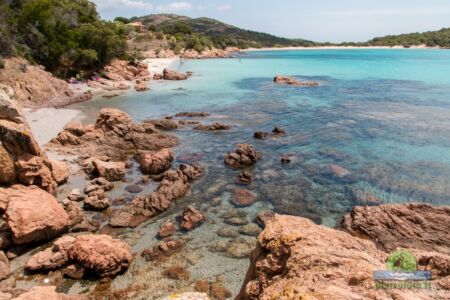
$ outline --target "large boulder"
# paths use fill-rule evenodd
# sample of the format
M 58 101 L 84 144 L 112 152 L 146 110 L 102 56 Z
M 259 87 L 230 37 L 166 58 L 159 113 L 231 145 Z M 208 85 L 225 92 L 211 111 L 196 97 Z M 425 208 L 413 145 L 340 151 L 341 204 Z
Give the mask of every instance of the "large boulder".
M 386 269 L 385 262 L 389 254 L 379 249 L 375 243 L 369 240 L 353 236 L 345 232 L 317 225 L 310 220 L 299 217 L 276 215 L 267 220 L 265 230 L 259 235 L 257 245 L 251 256 L 251 263 L 243 286 L 240 293 L 236 299 L 386 299 L 447 299 L 450 295 L 448 281 L 450 273 L 441 267 L 431 283 L 433 290 L 407 290 L 374 289 L 373 271 Z M 438 261 L 447 266 L 450 261 L 450 256 L 440 257 L 433 266 L 422 256 L 418 256 L 423 265 L 419 267 L 437 270 L 436 266 Z M 436 259 L 439 255 L 428 253 Z
M 172 149 L 163 149 L 157 152 L 147 152 L 138 154 L 138 159 L 140 166 L 141 171 L 145 174 L 154 175 L 159 174 L 165 171 L 170 168 L 172 163 L 174 159 L 174 155 Z
M 350 214 L 346 215 L 342 222 L 342 228 L 354 235 L 364 236 L 375 241 L 381 247 L 387 251 L 391 251 L 399 247 L 421 249 L 420 250 L 441 252 L 450 255 L 450 207 L 435 207 L 424 204 L 398 204 L 396 205 L 364 206 L 358 206 L 353 208 Z
M 254 149 L 252 145 L 248 144 L 236 144 L 236 152 L 228 152 L 225 157 L 224 162 L 228 165 L 235 168 L 241 168 L 246 166 L 250 166 L 254 164 L 262 158 L 262 154 Z
M 71 260 L 75 261 L 84 267 L 92 271 L 101 277 L 111 276 L 126 270 L 132 262 L 132 256 L 130 248 L 127 244 L 108 235 L 84 235 L 76 237 L 69 251 L 69 256 Z
M 54 196 L 35 186 L 14 185 L 10 188 L 2 190 L 4 198 L 6 198 L 7 204 L 5 216 L 12 233 L 12 237 L 15 244 L 22 244 L 34 241 L 47 240 L 57 236 L 66 231 L 70 225 L 70 221 L 65 211 L 60 205 Z
M 64 162 L 52 160 L 51 159 L 50 164 L 52 177 L 57 184 L 61 184 L 65 183 L 68 179 L 70 175 L 69 171 L 69 167 Z
M 69 260 L 69 256 L 68 252 L 75 240 L 75 237 L 69 236 L 65 236 L 60 238 L 54 242 L 53 246 L 50 247 L 33 255 L 27 262 L 25 266 L 26 269 L 31 271 L 44 270 L 53 270 L 58 268 L 66 264 Z

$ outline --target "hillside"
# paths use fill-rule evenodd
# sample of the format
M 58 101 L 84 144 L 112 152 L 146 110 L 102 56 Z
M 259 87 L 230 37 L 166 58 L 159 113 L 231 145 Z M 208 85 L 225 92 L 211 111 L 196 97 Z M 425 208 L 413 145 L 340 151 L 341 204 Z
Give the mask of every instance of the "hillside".
M 139 21 L 148 26 L 153 31 L 160 31 L 169 34 L 175 35 L 179 33 L 192 34 L 198 34 L 211 40 L 214 46 L 223 48 L 227 46 L 237 47 L 241 48 L 256 47 L 296 46 L 301 46 L 314 45 L 315 43 L 311 41 L 301 40 L 293 40 L 272 35 L 265 33 L 242 29 L 210 18 L 192 18 L 170 14 L 157 14 L 130 19 L 133 21 Z
M 395 35 L 390 35 L 383 37 L 378 37 L 371 40 L 366 43 L 367 45 L 374 46 L 391 46 L 402 45 L 408 47 L 418 45 L 425 45 L 429 47 L 433 47 L 438 46 L 444 48 L 450 48 L 450 28 L 444 28 L 437 31 L 432 31 L 421 33 L 414 33 Z

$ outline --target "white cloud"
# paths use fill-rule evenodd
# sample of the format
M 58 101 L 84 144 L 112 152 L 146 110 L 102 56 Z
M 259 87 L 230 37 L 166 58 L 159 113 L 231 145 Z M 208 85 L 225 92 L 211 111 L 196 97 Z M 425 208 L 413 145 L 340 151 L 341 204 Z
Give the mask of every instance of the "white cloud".
M 93 1 L 97 6 L 100 9 L 106 10 L 123 9 L 132 9 L 149 10 L 153 10 L 154 7 L 153 4 L 140 0 L 93 0 Z
M 221 11 L 226 11 L 231 9 L 231 5 L 227 4 L 222 5 L 216 6 L 216 10 Z
M 172 3 L 165 5 L 159 5 L 157 8 L 158 11 L 166 12 L 170 12 L 187 11 L 192 9 L 192 4 L 188 2 L 172 2 Z
M 197 6 L 197 9 L 200 10 L 210 10 L 225 11 L 229 10 L 233 7 L 232 6 L 228 4 L 218 5 L 214 3 L 206 5 L 201 5 Z
M 333 11 L 323 11 L 319 13 L 310 15 L 318 16 L 327 17 L 354 17 L 391 16 L 412 16 L 435 15 L 445 15 L 450 13 L 450 8 L 446 7 L 440 8 L 422 8 L 388 9 L 361 10 Z

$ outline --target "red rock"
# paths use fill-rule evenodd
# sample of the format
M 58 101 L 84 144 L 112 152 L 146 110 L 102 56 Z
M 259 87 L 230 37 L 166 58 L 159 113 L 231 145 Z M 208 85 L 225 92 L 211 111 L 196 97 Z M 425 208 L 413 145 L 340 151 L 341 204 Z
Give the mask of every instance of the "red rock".
M 85 129 L 84 129 L 82 124 L 79 122 L 74 121 L 67 124 L 64 129 L 72 134 L 76 136 L 81 136 L 85 134 Z
M 163 79 L 166 80 L 185 80 L 188 78 L 187 74 L 181 73 L 175 71 L 167 70 L 169 69 L 164 69 L 163 72 Z
M 10 271 L 10 266 L 9 261 L 7 257 L 3 251 L 0 251 L 0 281 L 4 279 L 9 275 Z
M 69 168 L 64 162 L 52 160 L 50 162 L 51 166 L 51 170 L 52 176 L 55 182 L 60 185 L 68 181 L 69 175 Z
M 119 181 L 123 179 L 125 175 L 125 171 L 126 171 L 124 162 L 107 162 L 96 159 L 96 160 L 91 161 L 95 169 L 95 175 L 99 175 L 95 177 L 102 177 L 109 181 Z
M 8 198 L 8 204 L 5 215 L 12 232 L 14 244 L 22 244 L 34 241 L 47 240 L 59 235 L 68 229 L 70 222 L 66 213 L 53 196 L 35 186 L 26 187 L 20 185 L 16 185 L 4 191 Z
M 35 286 L 28 291 L 11 300 L 88 300 L 89 298 L 88 296 L 78 295 L 68 295 L 56 292 L 56 286 Z
M 182 219 L 181 228 L 185 229 L 186 230 L 191 230 L 201 225 L 205 220 L 206 219 L 204 215 L 199 212 L 198 210 L 191 206 L 188 206 L 184 211 Z
M 141 92 L 150 90 L 149 86 L 147 82 L 138 82 L 140 83 L 136 83 L 135 88 L 135 89 L 137 92 Z
M 154 153 L 144 153 L 138 154 L 138 159 L 140 166 L 141 171 L 145 174 L 156 175 L 161 173 L 165 171 L 170 168 L 172 163 L 174 159 L 173 151 L 170 149 L 163 149 L 159 151 Z
M 195 164 L 182 164 L 179 166 L 179 170 L 187 177 L 188 181 L 193 181 L 197 179 L 202 176 L 203 172 L 203 170 L 199 165 Z
M 105 277 L 114 275 L 127 269 L 131 263 L 132 257 L 129 246 L 123 242 L 106 235 L 83 235 L 81 236 L 77 236 L 69 251 L 69 257 L 87 269 L 92 271 L 101 277 Z
M 259 161 L 262 157 L 261 153 L 255 150 L 252 145 L 248 144 L 236 144 L 236 152 L 228 152 L 225 157 L 224 162 L 228 165 L 235 168 L 239 168 L 252 165 Z
M 450 220 L 450 207 L 434 207 L 424 204 L 399 204 L 397 205 L 363 206 L 358 206 L 353 208 L 350 214 L 346 215 L 342 222 L 342 227 L 347 231 L 355 235 L 364 236 L 376 241 L 378 245 L 387 251 L 395 250 L 396 248 L 417 249 L 440 252 L 450 255 L 450 232 L 449 228 Z
M 111 206 L 111 202 L 109 198 L 104 197 L 95 195 L 87 197 L 84 201 L 84 206 L 85 210 L 100 210 L 98 211 L 104 210 Z
M 165 224 L 160 228 L 160 229 L 158 233 L 159 238 L 165 238 L 170 236 L 174 234 L 176 231 L 177 230 L 174 224 L 170 222 Z
M 60 238 L 54 242 L 53 246 L 48 248 L 33 255 L 26 263 L 25 268 L 31 271 L 42 270 L 53 270 L 58 268 L 66 264 L 69 260 L 68 251 L 72 245 L 75 240 L 75 238 L 71 236 L 65 236 Z
M 177 129 L 179 128 L 178 124 L 174 121 L 169 119 L 163 118 L 165 119 L 147 120 L 143 122 L 148 123 L 154 125 L 157 129 L 164 130 L 168 131 Z
M 237 176 L 237 180 L 241 183 L 245 184 L 249 184 L 252 180 L 252 174 L 248 171 L 243 171 Z
M 233 204 L 237 205 L 238 206 L 249 206 L 256 202 L 256 195 L 250 191 L 246 189 L 235 189 L 233 193 L 233 197 L 232 200 Z
M 63 271 L 64 276 L 74 279 L 81 279 L 84 277 L 85 273 L 85 269 L 82 267 L 78 265 L 73 264 L 68 266 L 67 266 Z

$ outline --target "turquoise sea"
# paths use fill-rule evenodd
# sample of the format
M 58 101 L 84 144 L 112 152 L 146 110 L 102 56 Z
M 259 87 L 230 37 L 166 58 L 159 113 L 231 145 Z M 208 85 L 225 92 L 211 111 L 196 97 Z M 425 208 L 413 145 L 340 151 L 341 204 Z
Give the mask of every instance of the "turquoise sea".
M 232 131 L 213 133 L 195 131 L 188 127 L 172 132 L 181 138 L 181 145 L 175 150 L 178 157 L 189 154 L 207 169 L 206 175 L 193 186 L 193 192 L 187 201 L 207 203 L 215 196 L 224 196 L 238 186 L 233 179 L 239 172 L 223 165 L 223 158 L 227 151 L 233 150 L 235 143 L 252 143 L 264 156 L 251 170 L 255 179 L 247 188 L 255 193 L 261 205 L 279 212 L 309 217 L 318 223 L 334 226 L 354 205 L 401 202 L 423 202 L 437 205 L 450 204 L 450 51 L 424 49 L 343 50 L 258 51 L 246 53 L 230 59 L 193 60 L 174 64 L 171 68 L 183 71 L 191 71 L 195 74 L 185 82 L 151 82 L 151 91 L 144 93 L 129 93 L 113 99 L 102 99 L 73 107 L 96 113 L 99 107 L 116 107 L 127 112 L 137 120 L 167 116 L 182 111 L 204 111 L 213 115 L 201 122 L 208 123 L 217 121 L 232 125 Z M 272 82 L 275 75 L 290 75 L 302 80 L 316 80 L 321 86 L 303 88 L 277 85 Z M 253 138 L 254 131 L 271 131 L 274 126 L 280 126 L 289 133 L 284 137 L 260 141 Z M 345 168 L 351 173 L 341 179 L 329 171 L 332 164 Z M 290 164 L 282 165 L 279 157 L 288 154 L 293 158 Z M 213 194 L 204 192 L 216 186 Z

